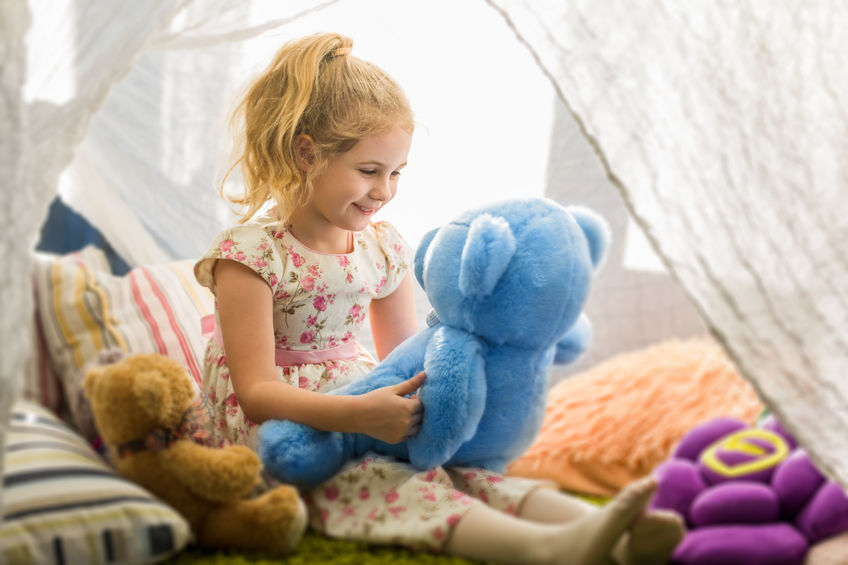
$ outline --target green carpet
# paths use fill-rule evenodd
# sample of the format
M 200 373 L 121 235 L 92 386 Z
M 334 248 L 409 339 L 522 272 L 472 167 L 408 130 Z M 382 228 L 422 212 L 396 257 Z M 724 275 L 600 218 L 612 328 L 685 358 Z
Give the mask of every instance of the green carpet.
M 470 565 L 474 562 L 455 557 L 416 552 L 398 547 L 368 545 L 363 543 L 333 540 L 309 531 L 300 542 L 295 553 L 285 558 L 240 552 L 214 552 L 197 549 L 188 549 L 165 562 L 169 565 L 195 565 L 202 564 L 225 565 L 366 565 Z

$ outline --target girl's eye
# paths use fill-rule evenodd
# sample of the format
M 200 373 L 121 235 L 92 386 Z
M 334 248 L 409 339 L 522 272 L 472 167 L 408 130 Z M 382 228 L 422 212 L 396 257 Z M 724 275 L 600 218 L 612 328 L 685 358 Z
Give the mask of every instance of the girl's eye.
M 372 169 L 371 170 L 361 169 L 360 169 L 360 172 L 363 174 L 368 175 L 372 175 L 377 171 Z
M 401 172 L 399 171 L 395 171 L 390 174 L 394 177 L 399 177 L 401 174 Z

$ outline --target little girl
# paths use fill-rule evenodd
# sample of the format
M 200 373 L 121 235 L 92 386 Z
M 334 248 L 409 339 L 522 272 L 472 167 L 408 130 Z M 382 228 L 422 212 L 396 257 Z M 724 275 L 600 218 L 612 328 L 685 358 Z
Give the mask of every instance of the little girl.
M 399 86 L 382 70 L 349 54 L 353 42 L 337 34 L 319 34 L 285 44 L 249 90 L 233 117 L 241 137 L 239 160 L 245 183 L 244 196 L 233 200 L 245 208 L 241 224 L 220 234 L 194 269 L 198 280 L 216 294 L 216 327 L 205 354 L 203 389 L 215 406 L 212 424 L 230 440 L 256 448 L 258 425 L 268 419 L 288 419 L 323 430 L 364 433 L 388 442 L 398 442 L 417 432 L 423 407 L 414 394 L 426 377 L 422 373 L 401 384 L 358 396 L 322 395 L 369 372 L 376 362 L 354 338 L 368 311 L 377 355 L 382 358 L 418 329 L 414 313 L 409 248 L 392 225 L 371 220 L 396 194 L 400 173 L 406 163 L 414 126 L 410 106 Z M 347 464 L 334 478 L 304 494 L 312 527 L 334 537 L 378 543 L 395 543 L 477 559 L 510 563 L 604 563 L 610 556 L 627 563 L 664 563 L 683 533 L 676 515 L 644 511 L 656 485 L 652 479 L 637 482 L 600 510 L 527 479 L 507 477 L 482 469 L 438 468 L 422 472 L 393 459 L 370 455 Z

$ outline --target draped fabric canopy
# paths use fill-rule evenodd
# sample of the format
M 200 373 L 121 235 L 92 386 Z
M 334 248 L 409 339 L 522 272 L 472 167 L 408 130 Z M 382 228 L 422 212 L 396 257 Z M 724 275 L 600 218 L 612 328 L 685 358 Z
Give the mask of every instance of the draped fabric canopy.
M 399 197 L 396 210 L 414 211 L 421 199 L 443 200 L 418 233 L 485 195 L 494 198 L 541 188 L 546 147 L 523 142 L 544 137 L 532 112 L 554 93 L 567 105 L 654 248 L 748 378 L 829 473 L 848 485 L 848 389 L 841 374 L 848 356 L 847 260 L 840 246 L 848 232 L 839 201 L 846 191 L 848 72 L 838 59 L 848 45 L 837 33 L 848 25 L 848 8 L 836 1 L 760 3 L 755 0 L 607 2 L 494 0 L 474 5 L 468 22 L 449 4 L 372 1 L 350 7 L 363 22 L 389 17 L 398 24 L 388 31 L 406 65 L 386 68 L 403 84 L 427 80 L 455 114 L 444 140 L 436 135 L 445 125 L 433 119 L 419 127 L 415 150 L 432 158 L 420 177 L 449 191 Z M 271 56 L 267 48 L 250 51 L 251 42 L 271 35 L 272 44 L 302 33 L 299 22 L 310 20 L 312 28 L 336 29 L 344 21 L 334 10 L 345 2 L 289 1 L 164 0 L 156 3 L 10 0 L 0 3 L 0 173 L 6 205 L 0 214 L 4 263 L 0 292 L 5 309 L 0 328 L 0 422 L 6 422 L 16 380 L 29 347 L 24 329 L 31 314 L 30 257 L 49 203 L 57 192 L 101 229 L 119 253 L 135 265 L 197 255 L 219 227 L 233 220 L 213 189 L 226 165 L 226 117 L 243 82 Z M 445 39 L 410 43 L 412 19 L 423 34 L 432 23 L 444 30 Z M 362 57 L 383 64 L 380 53 L 369 53 L 367 37 L 354 37 Z M 441 176 L 441 165 L 454 160 L 469 176 Z M 472 153 L 476 144 L 486 148 L 483 156 Z M 442 149 L 455 140 L 458 150 Z
M 90 43 L 96 39 L 108 57 L 108 64 L 64 50 L 54 53 L 34 68 L 27 68 L 35 56 L 35 49 L 29 51 L 27 35 L 31 28 L 39 30 L 41 37 L 31 34 L 31 45 L 44 45 L 47 38 L 65 33 L 73 18 L 48 20 L 47 15 L 54 6 L 40 6 L 45 25 L 33 26 L 34 11 L 25 2 L 14 0 L 0 4 L 0 85 L 0 172 L 6 204 L 0 213 L 0 223 L 3 227 L 2 248 L 4 264 L 0 281 L 0 299 L 5 306 L 0 328 L 0 445 L 5 444 L 5 429 L 18 381 L 31 344 L 26 329 L 32 314 L 32 291 L 30 283 L 31 253 L 50 201 L 56 193 L 59 175 L 71 160 L 75 148 L 82 138 L 92 114 L 102 102 L 112 85 L 127 71 L 133 58 L 151 36 L 165 27 L 179 9 L 179 3 L 163 1 L 151 7 L 140 4 L 129 6 L 80 4 L 74 13 L 84 25 L 79 28 L 80 39 Z M 61 69 L 75 67 L 78 63 L 87 80 L 78 91 L 61 100 L 47 101 L 33 98 L 31 94 L 43 89 L 58 77 Z M 125 20 L 132 34 L 113 24 L 116 20 Z M 69 14 L 61 9 L 52 12 L 58 19 Z

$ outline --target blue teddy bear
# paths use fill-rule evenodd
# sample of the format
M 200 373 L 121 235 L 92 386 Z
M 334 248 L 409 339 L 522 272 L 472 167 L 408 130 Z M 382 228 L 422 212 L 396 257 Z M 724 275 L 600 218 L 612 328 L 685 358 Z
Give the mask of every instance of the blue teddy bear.
M 320 431 L 294 422 L 270 420 L 259 430 L 259 454 L 269 472 L 281 481 L 311 488 L 333 476 L 347 460 L 371 451 L 409 461 L 417 468 L 426 469 L 442 465 L 481 467 L 500 472 L 529 446 L 541 426 L 548 386 L 548 372 L 552 362 L 568 363 L 579 355 L 591 339 L 591 327 L 582 312 L 593 275 L 605 256 L 609 238 L 607 225 L 598 215 L 582 207 L 564 207 L 545 197 L 507 200 L 466 212 L 450 223 L 425 235 L 415 252 L 414 271 L 433 308 L 426 328 L 402 343 L 368 375 L 329 394 L 355 395 L 403 382 L 423 370 L 428 374 L 418 393 L 424 410 L 420 433 L 398 444 L 388 444 L 366 435 Z

